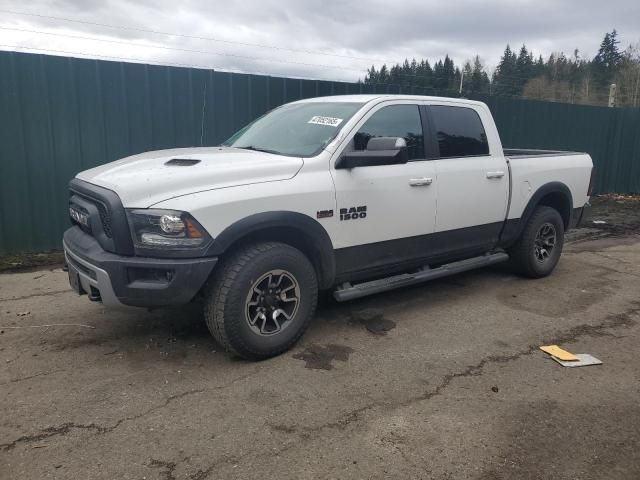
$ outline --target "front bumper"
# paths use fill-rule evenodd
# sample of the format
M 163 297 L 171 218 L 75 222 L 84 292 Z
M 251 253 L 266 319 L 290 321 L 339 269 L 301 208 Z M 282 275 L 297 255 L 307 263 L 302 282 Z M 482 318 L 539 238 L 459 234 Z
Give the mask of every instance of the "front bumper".
M 208 257 L 189 259 L 165 259 L 117 255 L 104 250 L 96 239 L 74 226 L 66 231 L 63 238 L 63 244 L 67 265 L 77 273 L 81 291 L 89 294 L 91 299 L 100 299 L 106 306 L 120 306 L 155 307 L 186 304 L 192 300 L 205 283 L 217 262 L 217 257 Z

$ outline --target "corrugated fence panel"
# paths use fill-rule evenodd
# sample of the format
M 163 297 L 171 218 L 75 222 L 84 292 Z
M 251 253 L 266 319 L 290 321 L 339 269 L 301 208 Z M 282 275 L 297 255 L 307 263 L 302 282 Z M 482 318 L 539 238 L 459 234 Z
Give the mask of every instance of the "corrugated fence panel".
M 609 185 L 619 187 L 619 191 L 626 192 L 640 192 L 640 109 L 622 108 L 624 109 L 617 109 L 617 120 L 615 140 L 615 146 L 616 150 L 614 156 L 618 163 L 614 177 Z
M 127 90 L 127 95 L 128 107 L 126 119 L 129 127 L 129 143 L 132 153 L 140 153 L 153 144 L 153 130 L 149 84 L 148 69 L 146 65 L 136 64 L 124 65 L 124 79 Z
M 20 100 L 19 83 L 17 78 L 16 57 L 7 55 L 0 55 L 0 189 L 0 231 L 2 235 L 0 239 L 0 253 L 32 249 L 30 230 L 30 224 L 25 226 L 25 222 L 30 222 L 32 202 L 29 201 L 28 168 L 26 162 L 26 154 L 24 146 L 23 113 Z
M 27 173 L 26 181 L 28 185 L 29 197 L 19 199 L 30 204 L 30 216 L 22 219 L 18 225 L 11 225 L 10 228 L 20 228 L 18 236 L 29 247 L 38 249 L 47 244 L 48 240 L 56 235 L 55 191 L 58 186 L 52 180 L 55 167 L 51 118 L 52 114 L 48 95 L 50 86 L 45 79 L 45 69 L 44 65 L 47 60 L 37 56 L 33 57 L 22 56 L 17 58 L 16 65 L 20 107 L 22 115 L 22 126 L 24 134 L 24 158 L 15 160 L 25 162 Z
M 67 183 L 79 171 L 140 152 L 167 148 L 219 144 L 244 125 L 282 103 L 319 96 L 366 93 L 396 93 L 455 96 L 455 92 L 438 92 L 429 88 L 308 80 L 222 72 L 209 70 L 81 59 L 0 51 L 0 254 L 61 248 L 60 239 L 67 225 Z M 598 171 L 597 192 L 640 192 L 640 109 L 615 109 L 524 100 L 501 97 L 478 96 L 491 108 L 505 147 L 560 149 L 585 151 L 592 155 Z
M 513 148 L 534 148 L 585 151 L 592 156 L 597 172 L 596 192 L 640 192 L 639 175 L 633 173 L 640 161 L 638 150 L 633 148 L 634 141 L 637 144 L 640 127 L 639 111 L 579 105 L 563 104 L 494 97 L 478 98 L 487 102 L 492 112 L 501 135 L 503 146 Z

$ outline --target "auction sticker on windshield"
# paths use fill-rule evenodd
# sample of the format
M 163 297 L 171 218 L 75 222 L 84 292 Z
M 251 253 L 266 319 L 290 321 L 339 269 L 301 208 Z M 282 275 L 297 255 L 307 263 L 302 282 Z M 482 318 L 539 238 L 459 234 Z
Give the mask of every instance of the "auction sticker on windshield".
M 314 124 L 323 125 L 336 127 L 344 120 L 340 118 L 321 116 L 313 116 L 307 123 Z

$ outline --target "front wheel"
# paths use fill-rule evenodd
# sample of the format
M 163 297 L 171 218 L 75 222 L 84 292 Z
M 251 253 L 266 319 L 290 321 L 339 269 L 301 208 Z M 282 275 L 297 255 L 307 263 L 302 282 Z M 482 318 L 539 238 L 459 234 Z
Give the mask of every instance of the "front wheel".
M 291 348 L 305 331 L 315 311 L 318 292 L 317 280 L 314 268 L 302 252 L 286 244 L 274 242 L 266 242 L 248 246 L 235 252 L 218 267 L 206 291 L 205 318 L 208 328 L 216 340 L 228 351 L 250 360 L 258 360 L 277 355 Z
M 512 263 L 519 273 L 532 278 L 540 278 L 548 275 L 553 271 L 559 260 L 562 251 L 564 240 L 564 223 L 558 211 L 550 207 L 540 206 L 535 210 L 524 229 L 519 239 L 509 251 Z

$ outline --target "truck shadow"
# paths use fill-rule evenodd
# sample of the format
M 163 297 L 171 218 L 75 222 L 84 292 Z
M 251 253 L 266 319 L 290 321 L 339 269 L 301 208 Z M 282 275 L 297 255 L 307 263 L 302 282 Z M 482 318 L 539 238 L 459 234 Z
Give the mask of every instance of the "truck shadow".
M 404 313 L 418 312 L 428 321 L 429 312 L 449 303 L 463 301 L 462 297 L 478 295 L 489 296 L 511 310 L 522 310 L 550 317 L 559 317 L 571 311 L 578 311 L 588 307 L 596 297 L 593 292 L 597 290 L 600 298 L 613 290 L 615 282 L 610 282 L 605 289 L 602 285 L 602 279 L 611 273 L 602 267 L 586 263 L 574 256 L 569 256 L 563 259 L 554 275 L 540 281 L 520 278 L 501 266 L 471 271 L 413 286 L 347 302 L 340 303 L 333 299 L 331 292 L 321 292 L 316 316 L 307 333 L 295 348 L 293 354 L 311 346 L 316 348 L 336 343 L 336 332 L 360 332 L 364 335 L 394 335 L 393 330 Z M 186 306 L 149 311 L 142 309 L 115 311 L 104 310 L 95 330 L 77 332 L 73 334 L 54 338 L 48 348 L 57 351 L 90 348 L 106 358 L 112 355 L 125 356 L 136 363 L 155 362 L 159 359 L 176 362 L 192 361 L 210 363 L 212 353 L 226 362 L 239 360 L 225 354 L 212 338 L 204 322 L 201 303 L 194 303 Z M 579 283 L 568 281 L 576 269 L 593 271 Z M 351 337 L 343 346 L 357 350 L 359 337 Z M 543 297 L 551 300 L 541 302 Z
M 198 352 L 223 354 L 223 350 L 211 336 L 203 319 L 203 305 L 199 301 L 185 306 L 157 309 L 151 311 L 144 309 L 107 310 L 98 305 L 87 305 L 88 310 L 101 309 L 100 315 L 90 315 L 100 320 L 92 322 L 96 330 L 82 330 L 54 336 L 45 341 L 49 350 L 61 352 L 85 348 L 92 349 L 105 358 L 112 356 L 136 356 L 138 363 L 146 358 L 150 361 L 157 361 L 158 356 L 167 361 L 182 361 Z M 395 320 L 387 315 L 388 311 L 399 311 L 409 308 L 422 308 L 426 310 L 442 302 L 450 301 L 452 296 L 459 295 L 463 289 L 471 291 L 475 288 L 473 279 L 509 275 L 494 270 L 486 269 L 435 280 L 430 282 L 343 303 L 334 300 L 331 292 L 320 292 L 317 314 L 309 329 L 316 339 L 324 336 L 329 344 L 334 329 L 338 328 L 357 329 L 366 334 L 383 336 L 395 328 Z M 305 336 L 297 346 L 305 346 Z M 238 361 L 232 357 L 225 355 L 229 360 Z

